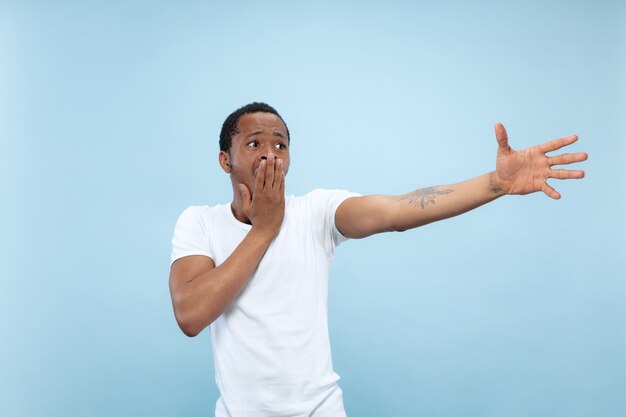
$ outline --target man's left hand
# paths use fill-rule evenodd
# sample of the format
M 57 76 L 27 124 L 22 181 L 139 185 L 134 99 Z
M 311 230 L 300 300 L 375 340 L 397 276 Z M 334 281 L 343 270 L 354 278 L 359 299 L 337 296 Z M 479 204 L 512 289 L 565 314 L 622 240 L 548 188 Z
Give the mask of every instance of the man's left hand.
M 582 152 L 576 153 L 567 153 L 554 156 L 547 156 L 546 153 L 551 152 L 572 144 L 577 141 L 578 137 L 574 135 L 552 140 L 542 145 L 538 145 L 519 151 L 515 151 L 509 146 L 507 133 L 503 125 L 499 123 L 495 125 L 495 132 L 498 143 L 498 148 L 495 174 L 493 179 L 495 191 L 507 194 L 527 194 L 539 191 L 543 191 L 546 195 L 554 199 L 558 199 L 562 196 L 546 182 L 548 178 L 563 179 L 579 179 L 584 177 L 585 173 L 581 170 L 553 169 L 552 166 L 568 164 L 584 161 L 588 158 L 587 154 Z

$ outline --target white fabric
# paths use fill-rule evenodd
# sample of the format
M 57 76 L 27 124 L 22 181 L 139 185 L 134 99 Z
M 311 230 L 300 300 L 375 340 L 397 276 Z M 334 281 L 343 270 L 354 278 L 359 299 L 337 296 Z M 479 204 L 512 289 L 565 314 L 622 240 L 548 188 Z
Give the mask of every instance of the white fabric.
M 329 270 L 334 248 L 345 239 L 335 227 L 335 211 L 344 199 L 358 195 L 340 190 L 315 190 L 301 197 L 286 197 L 285 218 L 279 233 L 268 249 L 252 277 L 229 308 L 210 326 L 215 365 L 216 381 L 221 395 L 216 404 L 216 417 L 269 417 L 288 416 L 345 417 L 341 391 L 337 383 L 339 377 L 333 370 L 327 324 L 327 295 Z M 184 256 L 203 255 L 210 257 L 218 267 L 234 250 L 252 227 L 234 218 L 229 203 L 213 207 L 201 206 L 190 206 L 179 218 L 173 238 L 172 262 Z

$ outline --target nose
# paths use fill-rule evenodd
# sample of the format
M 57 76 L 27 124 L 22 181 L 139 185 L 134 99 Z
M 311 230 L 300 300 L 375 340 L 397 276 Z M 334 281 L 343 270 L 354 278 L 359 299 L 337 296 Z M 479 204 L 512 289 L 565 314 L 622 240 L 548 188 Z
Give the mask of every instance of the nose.
M 271 147 L 269 146 L 263 146 L 260 153 L 259 154 L 259 160 L 266 160 L 271 156 L 275 156 L 271 150 Z

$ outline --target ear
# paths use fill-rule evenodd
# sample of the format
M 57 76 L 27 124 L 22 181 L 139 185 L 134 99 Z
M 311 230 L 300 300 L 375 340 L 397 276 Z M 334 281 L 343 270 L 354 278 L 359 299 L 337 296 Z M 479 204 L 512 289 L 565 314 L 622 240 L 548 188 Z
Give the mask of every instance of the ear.
M 219 161 L 220 165 L 226 174 L 231 172 L 230 160 L 230 156 L 228 152 L 226 151 L 220 151 L 219 156 Z

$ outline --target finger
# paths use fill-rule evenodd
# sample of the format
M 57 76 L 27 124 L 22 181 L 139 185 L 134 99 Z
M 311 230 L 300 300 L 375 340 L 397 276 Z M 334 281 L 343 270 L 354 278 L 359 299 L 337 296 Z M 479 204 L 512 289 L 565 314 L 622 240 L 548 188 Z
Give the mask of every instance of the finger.
M 501 123 L 496 123 L 494 126 L 496 138 L 500 149 L 503 151 L 511 151 L 511 149 L 508 142 L 508 135 L 505 128 L 504 127 Z
M 546 183 L 544 183 L 542 187 L 542 191 L 549 197 L 555 199 L 560 199 L 561 197 L 560 192 L 559 194 L 556 190 Z
M 572 144 L 578 140 L 578 135 L 571 135 L 566 137 L 555 139 L 540 145 L 540 150 L 544 153 L 551 152 L 559 149 L 565 146 Z
M 282 180 L 280 184 L 280 194 L 284 199 L 285 187 L 285 177 L 284 170 L 281 175 L 282 176 Z
M 281 179 L 280 178 L 280 174 L 282 170 L 281 165 L 281 159 L 276 156 L 275 157 L 275 162 L 274 171 L 273 184 L 272 189 L 277 191 L 280 187 L 280 183 Z
M 278 159 L 276 165 L 276 170 L 274 182 L 274 188 L 280 190 L 284 181 L 284 176 L 283 163 L 282 159 Z
M 550 166 L 557 165 L 561 165 L 575 163 L 584 161 L 588 159 L 588 154 L 580 152 L 582 153 L 573 153 L 558 155 L 553 157 L 549 157 L 548 159 Z
M 265 174 L 267 167 L 267 163 L 266 159 L 262 159 L 257 170 L 257 172 L 255 180 L 255 190 L 253 191 L 260 191 L 263 189 L 265 180 Z
M 584 178 L 585 174 L 583 170 L 571 170 L 559 169 L 557 170 L 550 170 L 548 177 L 558 179 L 577 179 Z
M 272 189 L 274 185 L 276 158 L 273 153 L 269 153 L 267 157 L 267 167 L 265 175 L 265 188 L 268 189 L 266 188 Z
M 239 184 L 239 188 L 241 196 L 242 204 L 242 208 L 245 214 L 247 212 L 250 207 L 251 203 L 251 197 L 250 192 L 247 186 L 243 184 Z

